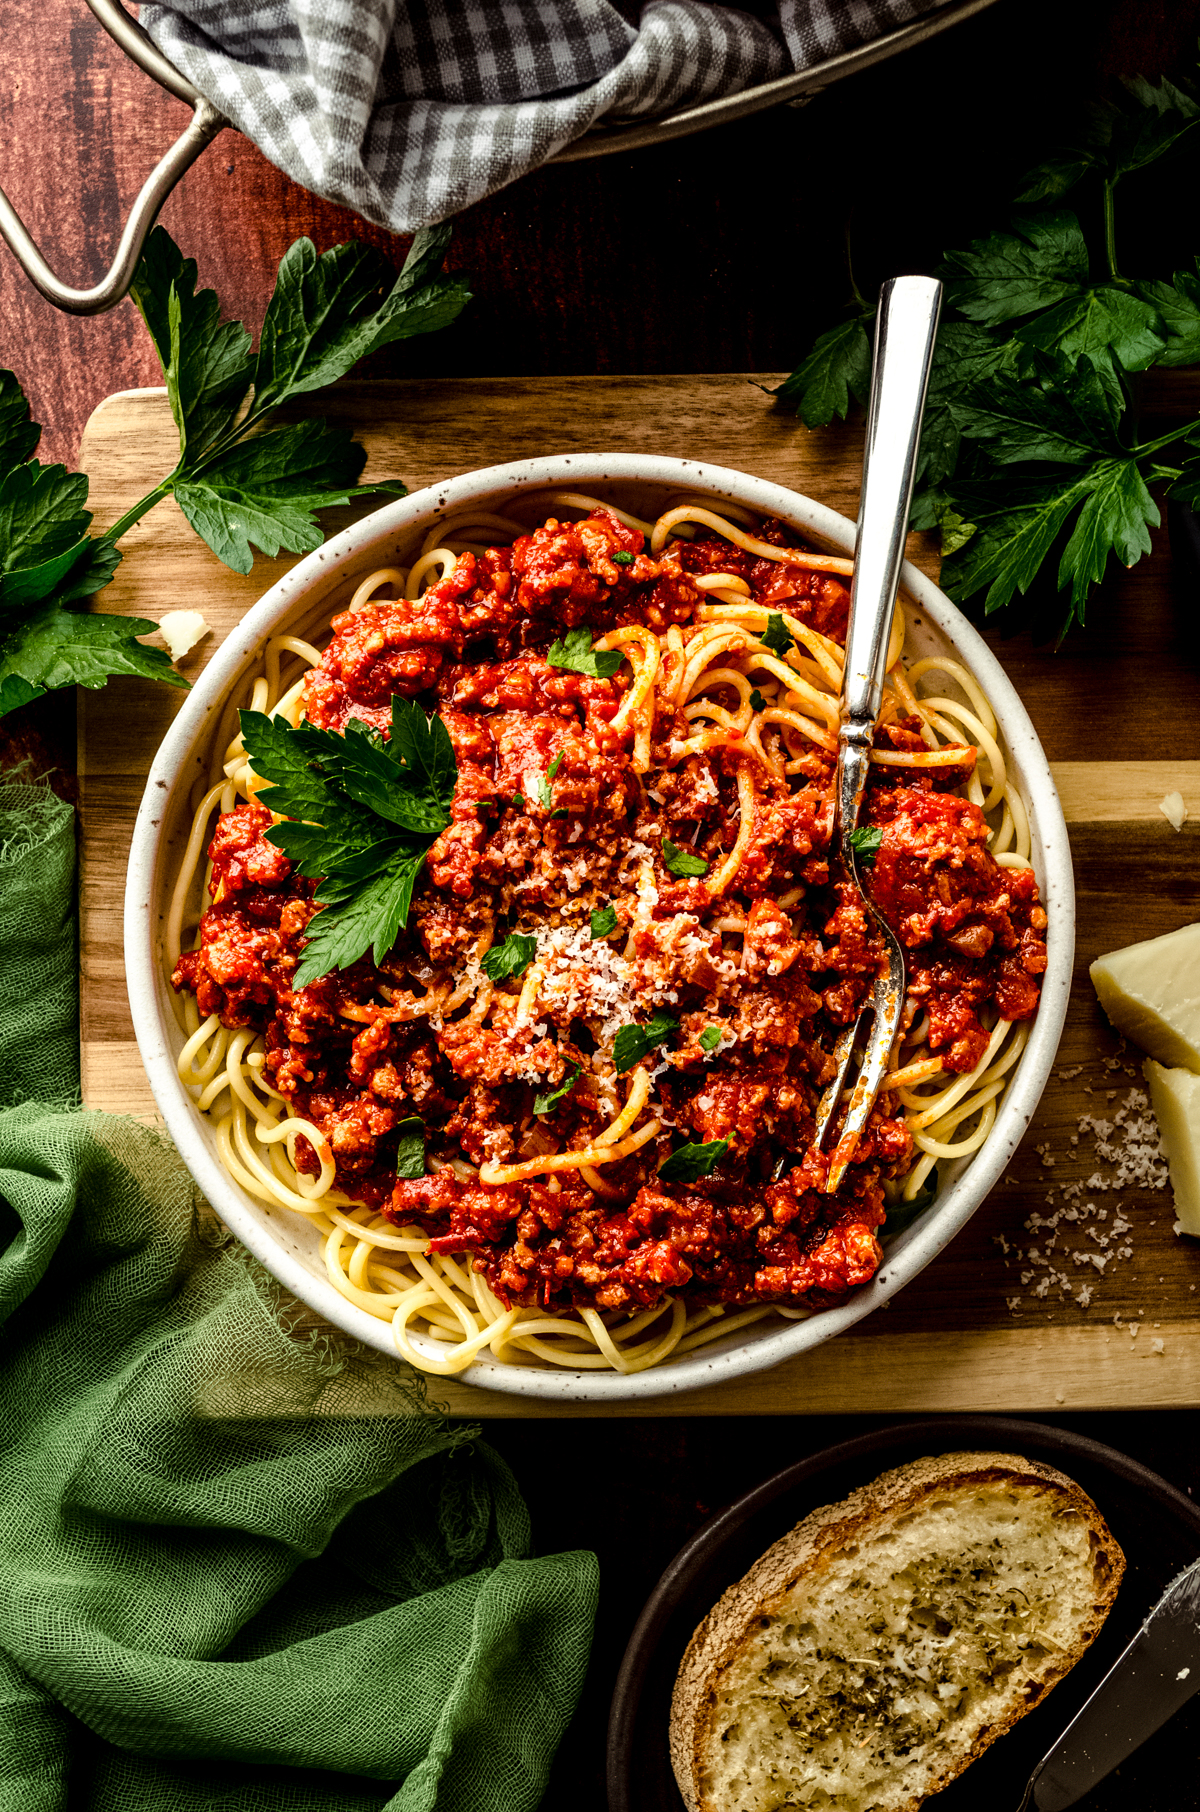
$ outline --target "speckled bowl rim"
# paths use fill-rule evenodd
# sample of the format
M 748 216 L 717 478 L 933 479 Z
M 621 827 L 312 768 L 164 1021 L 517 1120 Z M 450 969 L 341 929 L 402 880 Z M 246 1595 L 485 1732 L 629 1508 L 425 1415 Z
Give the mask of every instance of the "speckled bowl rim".
M 370 1346 L 396 1354 L 389 1326 L 345 1300 L 324 1275 L 310 1270 L 275 1238 L 272 1214 L 239 1189 L 217 1160 L 212 1132 L 177 1076 L 175 1056 L 181 1040 L 158 969 L 158 901 L 161 827 L 194 745 L 244 664 L 282 618 L 385 557 L 391 544 L 467 505 L 499 507 L 499 494 L 637 482 L 728 498 L 784 519 L 835 550 L 852 553 L 855 529 L 849 518 L 775 483 L 707 463 L 640 454 L 601 452 L 525 460 L 474 471 L 393 502 L 336 536 L 277 582 L 231 631 L 190 692 L 153 761 L 133 834 L 125 903 L 125 956 L 128 990 L 138 1045 L 157 1105 L 185 1163 L 223 1222 L 291 1292 L 331 1322 Z M 458 1381 L 521 1396 L 563 1402 L 620 1402 L 669 1397 L 772 1368 L 851 1328 L 893 1297 L 952 1241 L 1000 1179 L 1028 1126 L 1052 1067 L 1066 1014 L 1074 951 L 1074 887 L 1066 827 L 1047 759 L 1016 690 L 980 635 L 932 581 L 906 562 L 901 587 L 975 674 L 990 698 L 1029 809 L 1034 858 L 1048 916 L 1048 964 L 1038 1016 L 986 1142 L 927 1215 L 888 1244 L 877 1276 L 839 1307 L 762 1331 L 754 1326 L 718 1345 L 633 1375 L 505 1366 L 491 1360 L 473 1362 Z

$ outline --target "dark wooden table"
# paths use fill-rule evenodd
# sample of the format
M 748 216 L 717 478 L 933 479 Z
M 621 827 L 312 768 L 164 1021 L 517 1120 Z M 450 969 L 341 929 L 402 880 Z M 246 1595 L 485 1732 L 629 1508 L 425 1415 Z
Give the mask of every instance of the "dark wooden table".
M 457 223 L 450 263 L 470 273 L 477 299 L 452 332 L 380 355 L 376 375 L 500 375 L 788 369 L 845 298 L 844 228 L 851 221 L 857 274 L 864 290 L 896 268 L 931 269 L 944 245 L 961 243 L 1000 218 L 1023 170 L 1079 125 L 1088 104 L 1125 74 L 1188 70 L 1194 62 L 1200 0 L 1005 0 L 953 34 L 812 101 L 650 152 L 544 170 L 472 209 Z M 493 1422 L 487 1436 L 512 1464 L 531 1505 L 539 1548 L 590 1546 L 600 1554 L 605 1584 L 589 1686 L 558 1760 L 546 1805 L 598 1812 L 603 1804 L 603 1732 L 613 1677 L 637 1611 L 665 1563 L 708 1513 L 783 1464 L 873 1424 L 871 1417 Z M 183 110 L 127 63 L 77 0 L 6 0 L 0 75 L 0 177 L 54 266 L 78 284 L 104 269 L 131 196 L 183 121 Z M 232 313 L 258 328 L 278 258 L 300 232 L 324 247 L 357 232 L 398 258 L 404 245 L 295 187 L 235 133 L 223 135 L 170 201 L 163 220 Z M 1051 677 L 1043 599 L 1005 648 L 1019 685 L 1051 690 L 1068 667 L 1083 699 L 1075 734 L 1082 744 L 1124 666 L 1114 629 L 1133 635 L 1140 673 L 1157 661 L 1166 705 L 1146 722 L 1147 747 L 1122 755 L 1162 756 L 1156 725 L 1179 717 L 1198 669 L 1195 605 L 1172 573 L 1163 530 L 1154 564 L 1105 584 L 1086 632 Z M 161 381 L 152 351 L 131 303 L 93 321 L 69 319 L 40 300 L 0 250 L 0 362 L 17 370 L 45 427 L 42 456 L 73 462 L 86 416 L 107 393 Z M 1122 226 L 1125 268 L 1165 271 L 1195 256 L 1194 166 L 1168 180 L 1143 182 Z M 1200 1416 L 1183 1411 L 1057 1418 L 1135 1456 L 1187 1491 L 1200 1491 Z M 74 717 L 67 698 L 33 707 L 5 723 L 7 746 L 41 745 L 70 767 Z M 1171 1791 L 1172 1812 L 1200 1806 L 1193 1786 Z M 1200 728 L 1191 723 L 1187 756 L 1200 755 Z M 1074 746 L 1050 749 L 1051 759 L 1077 759 Z

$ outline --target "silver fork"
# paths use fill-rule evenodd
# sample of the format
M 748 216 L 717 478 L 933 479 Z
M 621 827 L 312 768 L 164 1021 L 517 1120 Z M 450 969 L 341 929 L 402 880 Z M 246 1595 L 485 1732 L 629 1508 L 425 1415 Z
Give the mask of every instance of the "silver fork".
M 858 1035 L 866 1016 L 872 1021 L 866 1047 L 829 1168 L 825 1191 L 837 1188 L 856 1149 L 881 1086 L 899 1028 L 905 995 L 905 961 L 899 942 L 868 899 L 852 835 L 857 828 L 886 671 L 886 657 L 909 516 L 919 438 L 943 290 L 935 279 L 906 275 L 883 284 L 876 321 L 874 353 L 841 704 L 834 830 L 842 861 L 885 945 L 887 964 L 875 980 L 872 1003 L 839 1037 L 832 1052 L 837 1069 L 818 1106 L 814 1146 L 824 1149 L 846 1081 Z

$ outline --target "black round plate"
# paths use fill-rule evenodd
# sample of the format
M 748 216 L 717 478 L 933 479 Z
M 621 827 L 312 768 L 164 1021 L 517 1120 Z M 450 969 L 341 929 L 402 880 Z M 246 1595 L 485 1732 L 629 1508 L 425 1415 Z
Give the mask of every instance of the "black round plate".
M 941 1418 L 880 1429 L 789 1466 L 709 1520 L 668 1566 L 633 1631 L 617 1680 L 608 1727 L 608 1789 L 610 1812 L 681 1812 L 682 1801 L 670 1766 L 668 1748 L 670 1701 L 676 1672 L 692 1632 L 727 1587 L 740 1578 L 764 1550 L 815 1508 L 838 1501 L 885 1470 L 922 1456 L 960 1450 L 1014 1452 L 1055 1466 L 1079 1483 L 1095 1501 L 1125 1553 L 1127 1570 L 1114 1608 L 1090 1651 L 1047 1699 L 929 1804 L 945 1812 L 1016 1812 L 1033 1768 L 1103 1677 L 1175 1574 L 1200 1555 L 1200 1508 L 1157 1475 L 1111 1448 L 1078 1435 L 1034 1423 L 984 1416 Z M 1081 1812 L 1125 1812 L 1133 1804 L 1168 1812 L 1200 1812 L 1196 1757 L 1200 1752 L 1200 1699 L 1195 1699 L 1080 1803 Z

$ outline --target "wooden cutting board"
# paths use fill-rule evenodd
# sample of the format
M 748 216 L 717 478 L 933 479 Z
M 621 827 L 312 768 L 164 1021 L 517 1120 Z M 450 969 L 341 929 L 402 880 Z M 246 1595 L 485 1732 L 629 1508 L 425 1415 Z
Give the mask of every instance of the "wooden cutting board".
M 477 1416 L 984 1411 L 1186 1406 L 1200 1403 L 1200 1244 L 1175 1237 L 1170 1190 L 1117 1188 L 1084 1118 L 1111 1124 L 1141 1081 L 1137 1053 L 1123 1052 L 1098 1011 L 1086 974 L 1094 955 L 1200 917 L 1200 675 L 1184 612 L 1176 607 L 1165 534 L 1151 559 L 1106 581 L 1086 631 L 1058 653 L 1026 632 L 991 642 L 1021 691 L 1053 764 L 1072 837 L 1079 900 L 1075 988 L 1057 1067 L 1011 1171 L 950 1249 L 860 1330 L 762 1376 L 648 1404 L 562 1411 L 456 1384 L 435 1391 L 452 1411 Z M 862 444 L 856 426 L 808 433 L 768 400 L 750 376 L 724 375 L 346 383 L 322 403 L 328 416 L 351 427 L 368 449 L 367 478 L 402 476 L 412 490 L 467 470 L 540 453 L 620 449 L 699 457 L 777 481 L 855 515 Z M 84 1098 L 90 1105 L 154 1120 L 155 1110 L 133 1037 L 122 967 L 122 895 L 130 836 L 148 765 L 183 696 L 167 687 L 117 680 L 100 693 L 80 692 L 82 1054 Z M 98 607 L 157 620 L 167 609 L 199 608 L 213 631 L 182 665 L 193 679 L 240 616 L 292 562 L 260 559 L 248 578 L 222 568 L 167 501 L 124 539 L 125 559 Z M 81 453 L 98 525 L 112 521 L 174 464 L 176 442 L 164 392 L 150 389 L 109 397 L 88 422 Z M 1195 817 L 1177 834 L 1157 808 L 1165 792 L 1181 790 Z M 914 536 L 909 555 L 936 577 L 934 549 Z M 330 533 L 374 505 L 328 516 Z

